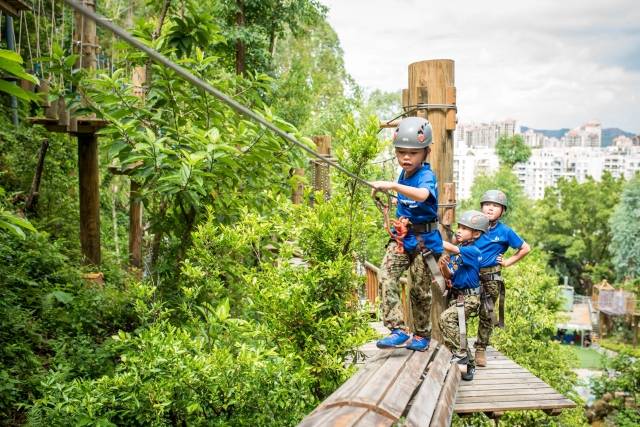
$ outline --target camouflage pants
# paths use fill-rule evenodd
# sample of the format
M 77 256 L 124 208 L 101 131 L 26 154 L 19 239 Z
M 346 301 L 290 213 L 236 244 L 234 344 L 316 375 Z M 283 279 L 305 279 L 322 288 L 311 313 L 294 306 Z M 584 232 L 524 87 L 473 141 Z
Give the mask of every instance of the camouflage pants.
M 490 315 L 485 306 L 481 303 L 479 314 L 478 336 L 474 346 L 477 349 L 485 349 L 490 343 L 490 338 L 494 327 Z M 499 293 L 502 280 L 481 281 L 481 286 L 488 297 L 492 299 L 494 303 L 494 312 L 497 317 L 498 313 Z
M 431 288 L 432 276 L 419 254 L 412 257 L 405 253 L 401 254 L 396 253 L 397 243 L 391 242 L 387 247 L 380 271 L 380 283 L 382 290 L 382 304 L 384 325 L 390 329 L 409 329 L 404 320 L 401 298 L 401 289 L 400 278 L 405 271 L 409 270 L 411 285 L 409 292 L 413 321 L 413 333 L 425 337 L 431 337 Z
M 443 338 L 444 343 L 451 352 L 458 355 L 461 352 L 460 337 L 460 330 L 458 320 L 458 312 L 455 299 L 450 299 L 449 306 L 441 315 L 439 321 L 439 325 Z M 465 295 L 464 300 L 465 321 L 472 317 L 477 315 L 480 308 L 480 299 L 479 295 Z M 470 357 L 470 361 L 473 362 L 473 352 L 468 351 L 467 353 Z

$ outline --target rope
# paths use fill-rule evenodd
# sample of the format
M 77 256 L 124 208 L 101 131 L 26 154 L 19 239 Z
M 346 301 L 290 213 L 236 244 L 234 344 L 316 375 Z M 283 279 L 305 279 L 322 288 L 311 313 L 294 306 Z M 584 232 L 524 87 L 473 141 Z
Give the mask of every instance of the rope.
M 101 15 L 94 12 L 74 0 L 64 0 L 64 2 L 85 17 L 92 19 L 100 26 L 110 31 L 132 46 L 144 52 L 154 61 L 170 69 L 187 81 L 209 93 L 238 113 L 251 119 L 261 124 L 285 140 L 297 146 L 311 156 L 336 169 L 363 185 L 377 190 L 372 184 L 338 164 L 324 157 L 293 137 L 245 106 L 236 101 L 179 65 L 173 62 L 163 55 L 139 41 L 126 31 Z M 391 194 L 384 190 L 378 190 L 390 196 Z

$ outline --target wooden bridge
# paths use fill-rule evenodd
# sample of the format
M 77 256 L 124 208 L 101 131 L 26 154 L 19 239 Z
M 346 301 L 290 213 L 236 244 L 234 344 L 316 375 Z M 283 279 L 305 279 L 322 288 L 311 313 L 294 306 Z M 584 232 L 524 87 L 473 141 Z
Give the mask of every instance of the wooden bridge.
M 360 348 L 365 355 L 364 364 L 357 373 L 341 386 L 300 423 L 299 427 L 333 426 L 340 427 L 391 426 L 398 423 L 407 427 L 430 426 L 445 426 L 450 424 L 454 412 L 461 416 L 484 413 L 498 424 L 500 418 L 506 411 L 529 410 L 541 410 L 550 415 L 559 415 L 563 409 L 574 408 L 576 404 L 559 393 L 543 381 L 492 347 L 487 348 L 487 367 L 477 367 L 473 382 L 461 381 L 461 375 L 458 365 L 451 365 L 451 352 L 433 339 L 427 352 L 414 352 L 402 348 L 391 350 L 378 350 L 373 341 Z M 374 304 L 378 293 L 378 267 L 365 262 L 367 298 Z M 402 280 L 403 285 L 402 300 L 406 324 L 412 324 L 407 290 L 411 285 L 410 276 Z M 390 333 L 379 322 L 371 325 L 383 335 Z
M 529 410 L 542 410 L 551 415 L 559 415 L 563 409 L 574 408 L 576 404 L 559 393 L 543 381 L 493 348 L 487 349 L 487 367 L 478 367 L 473 382 L 461 381 L 459 366 L 450 364 L 451 353 L 444 347 L 433 341 L 427 352 L 415 352 L 401 348 L 393 350 L 378 350 L 373 342 L 362 348 L 366 356 L 366 361 L 359 371 L 332 394 L 301 422 L 299 427 L 333 426 L 340 427 L 391 426 L 399 422 L 406 427 L 431 426 L 448 426 L 454 413 L 464 416 L 482 412 L 497 422 L 506 411 Z

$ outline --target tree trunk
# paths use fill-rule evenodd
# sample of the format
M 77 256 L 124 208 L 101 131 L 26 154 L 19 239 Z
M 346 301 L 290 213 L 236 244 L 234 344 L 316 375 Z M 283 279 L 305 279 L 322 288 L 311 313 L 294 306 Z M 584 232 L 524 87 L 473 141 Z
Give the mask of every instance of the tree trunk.
M 25 212 L 35 213 L 36 211 L 39 194 L 39 189 L 44 166 L 45 157 L 49 146 L 49 139 L 44 139 L 41 145 L 38 155 L 38 161 L 35 173 L 32 182 L 28 198 L 27 198 L 25 206 Z

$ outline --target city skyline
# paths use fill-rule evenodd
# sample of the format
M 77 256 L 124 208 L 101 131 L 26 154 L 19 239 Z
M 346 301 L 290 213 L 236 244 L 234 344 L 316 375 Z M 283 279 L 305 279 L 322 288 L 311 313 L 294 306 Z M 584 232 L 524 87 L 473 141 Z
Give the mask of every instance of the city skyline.
M 500 118 L 512 116 L 527 118 L 527 126 L 539 129 L 573 128 L 596 117 L 608 127 L 623 129 L 640 134 L 640 69 L 640 7 L 630 0 L 613 0 L 606 2 L 568 0 L 563 2 L 525 0 L 518 2 L 492 0 L 484 2 L 456 1 L 440 4 L 407 0 L 390 3 L 379 0 L 341 2 L 336 0 L 321 0 L 329 7 L 328 20 L 338 35 L 343 49 L 346 69 L 362 87 L 371 90 L 398 91 L 407 85 L 407 68 L 410 63 L 426 59 L 449 58 L 454 60 L 459 114 L 463 120 L 479 121 L 489 116 Z

